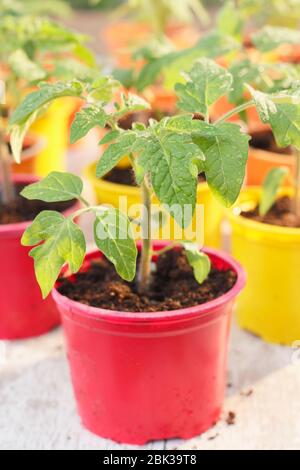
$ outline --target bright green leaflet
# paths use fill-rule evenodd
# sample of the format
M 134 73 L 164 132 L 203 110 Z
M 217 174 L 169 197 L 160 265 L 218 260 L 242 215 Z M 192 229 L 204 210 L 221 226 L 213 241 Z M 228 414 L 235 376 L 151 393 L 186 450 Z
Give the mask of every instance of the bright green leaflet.
M 232 83 L 232 77 L 230 73 L 218 65 L 213 60 L 203 58 L 195 62 L 190 72 L 182 74 L 187 82 L 183 84 L 176 84 L 175 91 L 179 98 L 178 107 L 186 111 L 194 113 L 198 112 L 207 115 L 210 106 L 222 96 L 226 94 L 230 90 Z
M 262 192 L 261 199 L 259 205 L 259 213 L 262 217 L 267 213 L 274 203 L 276 199 L 276 196 L 285 176 L 288 174 L 288 169 L 283 167 L 284 168 L 274 168 L 270 170 L 265 179 L 262 188 Z
M 30 256 L 33 256 L 36 277 L 42 292 L 43 298 L 47 297 L 53 288 L 61 270 L 64 264 L 68 263 L 71 273 L 77 272 L 80 268 L 83 262 L 86 251 L 86 245 L 84 236 L 81 230 L 73 221 L 54 211 L 42 211 L 36 218 L 31 225 L 25 232 L 22 238 L 22 245 L 29 246 L 43 241 L 45 242 L 37 246 L 30 251 Z
M 94 235 L 95 241 L 98 247 L 103 253 L 114 265 L 119 275 L 124 279 L 131 282 L 135 276 L 136 268 L 137 249 L 132 233 L 129 219 L 117 209 L 113 208 L 109 208 L 104 211 L 99 213 L 96 218 L 94 226 Z
M 108 147 L 104 152 L 99 161 L 96 170 L 96 174 L 97 178 L 100 178 L 110 171 L 124 156 L 130 154 L 132 150 L 132 147 L 136 140 L 136 133 L 129 131 L 120 134 L 117 138 L 115 142 Z
M 37 64 L 31 60 L 30 60 L 24 50 L 18 49 L 11 54 L 8 58 L 8 63 L 15 75 L 20 78 L 27 80 L 28 82 L 32 82 L 41 80 L 45 79 L 46 75 L 45 70 Z
M 252 39 L 256 47 L 263 52 L 267 52 L 276 48 L 284 44 L 289 44 L 300 45 L 300 32 L 298 31 L 287 28 L 274 27 L 270 26 L 266 26 L 261 30 L 253 35 Z
M 47 202 L 52 202 L 67 201 L 80 198 L 83 188 L 82 180 L 78 177 L 69 173 L 52 172 L 41 181 L 32 184 L 24 188 L 21 193 L 22 196 L 30 200 L 41 200 Z
M 12 116 L 10 122 L 11 125 L 18 124 L 22 124 L 32 113 L 36 111 L 40 108 L 57 98 L 69 96 L 79 97 L 83 90 L 82 86 L 79 81 L 73 80 L 74 81 L 63 83 L 65 82 L 58 82 L 54 84 L 43 84 L 39 90 L 33 92 L 26 96 L 24 100 L 21 104 L 15 111 Z
M 203 131 L 195 133 L 193 138 L 195 143 L 199 146 L 205 156 L 204 169 L 208 184 L 215 195 L 225 207 L 230 207 L 236 200 L 239 194 L 244 180 L 246 164 L 248 156 L 248 148 L 249 136 L 241 132 L 240 126 L 232 123 L 224 123 L 216 125 L 202 123 Z
M 252 95 L 261 119 L 265 123 L 269 123 L 271 126 L 277 143 L 279 147 L 285 147 L 292 145 L 299 149 L 300 149 L 300 87 L 296 84 L 295 88 L 289 91 L 273 95 L 260 92 L 255 90 L 248 85 L 248 88 Z
M 104 128 L 108 117 L 104 109 L 100 107 L 94 106 L 89 106 L 76 113 L 75 118 L 72 123 L 70 134 L 70 140 L 72 144 L 87 135 L 88 132 L 95 127 L 100 126 L 98 127 Z
M 189 242 L 181 242 L 185 250 L 187 258 L 189 263 L 193 269 L 195 278 L 199 284 L 202 284 L 207 278 L 210 272 L 211 268 L 211 262 L 209 257 L 203 252 L 199 251 L 199 247 L 195 243 Z

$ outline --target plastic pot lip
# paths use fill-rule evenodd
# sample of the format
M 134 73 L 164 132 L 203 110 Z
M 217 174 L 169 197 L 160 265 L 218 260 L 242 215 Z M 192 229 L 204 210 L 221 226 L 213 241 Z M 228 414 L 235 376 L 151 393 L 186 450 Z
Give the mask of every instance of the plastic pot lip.
M 96 163 L 91 163 L 85 170 L 85 174 L 90 181 L 91 182 L 98 185 L 102 187 L 104 191 L 106 190 L 110 190 L 110 192 L 118 193 L 122 193 L 122 195 L 127 195 L 138 198 L 140 194 L 140 188 L 127 185 L 115 183 L 107 181 L 102 178 L 96 178 L 95 171 Z M 208 190 L 208 186 L 206 182 L 198 183 L 197 189 L 197 193 L 200 194 Z
M 214 300 L 192 307 L 170 311 L 152 312 L 126 312 L 103 309 L 89 306 L 80 303 L 60 294 L 55 287 L 52 291 L 53 300 L 66 311 L 71 311 L 77 315 L 97 320 L 104 320 L 116 323 L 132 322 L 139 324 L 156 321 L 160 322 L 174 320 L 181 320 L 203 316 L 215 313 L 219 309 L 232 302 L 244 287 L 246 282 L 246 274 L 242 266 L 228 254 L 222 251 L 208 248 L 204 248 L 204 252 L 223 261 L 231 267 L 237 274 L 237 280 L 234 286 L 226 293 Z M 87 254 L 86 259 L 93 258 L 100 251 L 94 250 Z M 153 245 L 159 248 L 169 244 L 161 241 Z
M 273 161 L 284 166 L 288 164 L 292 164 L 293 162 L 293 156 L 290 154 L 283 154 L 265 150 L 250 146 L 249 151 L 249 158 L 254 157 L 261 160 L 268 162 Z
M 261 188 L 258 186 L 252 186 L 245 189 L 241 192 L 243 200 L 237 203 L 233 208 L 227 210 L 228 217 L 232 223 L 239 226 L 245 230 L 264 234 L 270 239 L 281 238 L 279 239 L 289 241 L 292 239 L 297 239 L 300 243 L 300 228 L 282 227 L 264 223 L 249 219 L 234 213 L 235 209 L 249 203 L 257 202 L 259 196 L 261 192 Z M 279 193 L 279 195 L 292 195 L 292 188 L 285 187 Z
M 0 239 L 8 236 L 11 237 L 16 237 L 21 235 L 32 222 L 33 221 L 25 221 L 17 223 L 9 224 L 0 224 Z M 40 178 L 34 175 L 26 174 L 14 174 L 13 177 L 13 183 L 23 183 L 27 185 L 37 182 Z M 65 210 L 63 214 L 68 214 L 69 210 Z M 74 207 L 80 203 L 75 203 L 73 207 Z

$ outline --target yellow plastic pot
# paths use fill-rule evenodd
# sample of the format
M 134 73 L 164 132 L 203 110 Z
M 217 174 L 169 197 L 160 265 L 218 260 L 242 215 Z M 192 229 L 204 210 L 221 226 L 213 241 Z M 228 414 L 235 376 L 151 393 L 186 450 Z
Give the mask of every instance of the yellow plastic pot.
M 221 244 L 221 239 L 220 226 L 223 214 L 223 209 L 214 198 L 206 183 L 202 183 L 198 185 L 197 203 L 202 205 L 204 212 L 201 207 L 197 209 L 198 213 L 198 225 L 196 225 L 196 217 L 190 227 L 197 234 L 195 240 L 199 243 L 209 247 L 214 247 L 219 248 Z M 140 213 L 134 212 L 134 206 L 141 203 L 140 194 L 140 189 L 136 187 L 113 183 L 100 179 L 96 179 L 96 165 L 95 163 L 87 167 L 86 174 L 93 188 L 96 198 L 97 204 L 109 204 L 124 210 L 132 208 L 133 210 L 129 215 L 134 218 L 141 216 Z M 173 221 L 169 225 L 171 226 L 169 239 L 173 239 L 177 229 L 176 225 Z M 127 200 L 127 207 L 120 207 L 120 196 L 126 196 Z M 164 238 L 161 231 L 153 238 Z M 154 198 L 153 202 L 158 204 L 158 201 Z
M 248 278 L 246 287 L 238 300 L 237 312 L 238 322 L 241 327 L 258 335 L 268 342 L 290 345 L 295 341 L 300 339 L 300 290 L 299 286 L 300 274 L 300 229 L 280 227 L 261 223 L 239 216 L 240 210 L 248 210 L 254 207 L 260 198 L 260 189 L 256 187 L 247 189 L 243 192 L 238 205 L 229 212 L 229 217 L 232 229 L 232 254 L 245 268 Z M 291 190 L 285 189 L 281 194 L 291 194 Z
M 36 135 L 42 138 L 45 142 L 45 147 L 37 156 L 35 163 L 35 173 L 41 177 L 46 176 L 49 172 L 54 170 L 58 171 L 62 171 L 66 170 L 66 152 L 68 144 L 68 141 L 70 117 L 78 105 L 78 100 L 71 98 L 63 98 L 55 102 L 50 106 L 45 115 L 35 122 L 31 128 L 32 132 Z

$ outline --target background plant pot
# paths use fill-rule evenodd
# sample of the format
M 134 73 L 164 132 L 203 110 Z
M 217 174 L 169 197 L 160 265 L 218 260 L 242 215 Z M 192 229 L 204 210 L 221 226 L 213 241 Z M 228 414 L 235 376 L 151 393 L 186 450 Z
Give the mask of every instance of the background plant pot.
M 128 208 L 140 204 L 140 189 L 136 187 L 113 183 L 100 179 L 96 179 L 96 164 L 92 164 L 87 168 L 86 173 L 95 193 L 97 203 L 111 204 L 116 207 L 119 205 L 119 199 L 122 195 L 127 197 Z M 206 183 L 199 183 L 197 193 L 197 203 L 203 205 L 204 209 L 204 244 L 210 247 L 219 248 L 221 244 L 221 229 L 220 227 L 223 215 L 223 209 L 215 199 Z M 202 232 L 202 226 L 200 226 L 201 234 L 197 233 L 197 239 L 200 244 L 203 241 Z M 173 237 L 172 232 L 174 231 L 175 224 L 171 221 L 171 238 Z M 195 218 L 191 227 L 195 229 Z
M 35 163 L 35 174 L 42 177 L 45 176 L 52 171 L 66 171 L 66 153 L 68 145 L 68 134 L 70 119 L 70 117 L 78 107 L 78 100 L 76 99 L 67 97 L 56 101 L 49 107 L 45 115 L 36 121 L 31 128 L 32 132 L 43 139 L 46 144 L 44 148 L 37 156 Z
M 30 249 L 26 247 L 21 246 L 20 241 L 22 234 L 31 222 L 22 222 L 14 224 L 0 225 L 0 257 L 1 261 L 0 278 L 0 339 L 6 340 L 26 338 L 39 335 L 48 331 L 60 323 L 60 317 L 58 311 L 52 298 L 50 297 L 43 301 L 41 293 L 35 278 L 34 271 L 33 260 L 28 255 Z M 13 178 L 15 183 L 20 183 L 29 184 L 37 180 L 34 176 L 24 175 L 17 175 Z
M 154 38 L 154 34 L 150 26 L 146 23 L 127 20 L 118 20 L 120 21 L 109 22 L 103 33 L 107 50 L 114 59 L 119 67 L 134 67 L 138 69 L 143 65 L 143 60 L 133 60 L 132 55 L 135 51 L 147 44 Z M 167 28 L 165 33 L 176 49 L 182 49 L 193 46 L 199 40 L 200 36 L 199 32 L 196 26 L 176 23 L 171 23 Z
M 280 227 L 261 223 L 236 215 L 237 208 L 229 212 L 230 221 L 232 228 L 232 252 L 234 256 L 243 266 L 247 273 L 247 285 L 238 302 L 237 315 L 240 326 L 258 335 L 267 341 L 277 343 L 290 345 L 300 338 L 300 317 L 299 313 L 300 295 L 299 285 L 300 273 L 300 229 Z M 254 207 L 259 200 L 260 194 L 260 188 L 249 188 L 243 192 L 240 199 L 239 205 L 244 211 Z M 287 188 L 284 193 L 290 193 Z
M 145 313 L 116 312 L 90 307 L 68 299 L 54 289 L 53 296 L 62 315 L 72 379 L 80 416 L 85 427 L 100 436 L 132 444 L 143 444 L 150 440 L 176 437 L 189 438 L 205 431 L 218 420 L 222 406 L 226 381 L 227 347 L 231 313 L 235 298 L 244 285 L 245 280 L 242 268 L 228 256 L 218 252 L 207 250 L 218 269 L 231 267 L 238 273 L 237 283 L 229 292 L 215 300 L 199 306 L 171 312 Z M 87 255 L 85 269 L 91 261 L 100 256 L 98 251 Z M 155 248 L 161 248 L 164 244 L 157 244 Z
M 295 174 L 295 159 L 292 155 L 288 154 L 281 154 L 256 148 L 249 146 L 249 153 L 247 165 L 246 178 L 247 185 L 253 186 L 260 186 L 271 169 L 277 167 L 287 167 L 290 173 L 286 181 L 286 185 L 291 180 L 291 176 Z

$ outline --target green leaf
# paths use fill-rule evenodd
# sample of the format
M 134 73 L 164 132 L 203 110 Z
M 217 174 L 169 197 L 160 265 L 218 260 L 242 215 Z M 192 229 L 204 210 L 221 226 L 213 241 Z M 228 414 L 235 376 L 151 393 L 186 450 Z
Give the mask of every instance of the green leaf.
M 132 152 L 132 147 L 136 140 L 136 134 L 130 130 L 126 132 L 122 133 L 117 137 L 116 142 L 110 145 L 104 152 L 99 161 L 97 165 L 96 172 L 97 178 L 100 178 L 110 171 L 124 156 L 126 156 Z
M 207 114 L 209 106 L 211 105 L 230 90 L 232 82 L 232 77 L 230 73 L 210 59 L 203 58 L 194 63 L 193 67 L 189 73 L 184 73 L 186 84 L 176 83 L 175 90 L 180 99 L 178 103 L 179 108 L 189 112 Z
M 276 196 L 285 176 L 288 174 L 288 169 L 283 167 L 275 168 L 270 170 L 265 179 L 262 188 L 262 193 L 260 202 L 259 207 L 259 213 L 262 217 L 267 213 L 272 206 L 276 199 Z
M 114 265 L 118 274 L 126 281 L 132 281 L 135 276 L 136 269 L 137 249 L 134 241 L 129 219 L 121 212 L 117 209 L 113 208 L 107 208 L 104 212 L 97 215 L 94 226 L 94 236 L 96 244 L 103 253 Z
M 165 209 L 172 215 L 179 225 L 186 227 L 190 224 L 194 210 L 196 199 L 197 179 L 195 175 L 192 171 L 192 160 L 200 153 L 197 147 L 192 141 L 190 135 L 186 134 L 177 134 L 169 132 L 164 132 L 157 129 L 145 143 L 145 148 L 139 158 L 139 162 L 145 169 L 150 171 L 151 182 L 155 193 L 161 203 L 166 205 Z
M 256 33 L 252 36 L 252 40 L 257 49 L 263 52 L 267 52 L 276 48 L 284 44 L 289 44 L 300 45 L 300 32 L 296 30 L 291 29 L 282 27 L 265 26 L 263 29 Z
M 21 162 L 21 157 L 23 149 L 23 145 L 24 139 L 29 129 L 33 123 L 36 119 L 39 111 L 37 111 L 31 115 L 29 119 L 20 125 L 15 125 L 11 126 L 10 131 L 10 143 L 13 156 L 16 162 L 19 163 Z
M 92 83 L 92 89 L 90 93 L 90 98 L 94 100 L 96 103 L 107 104 L 113 99 L 115 90 L 119 88 L 120 83 L 112 77 L 108 76 L 104 76 L 99 78 Z
M 202 132 L 197 131 L 193 137 L 194 142 L 199 146 L 205 156 L 204 169 L 208 185 L 217 198 L 227 207 L 231 206 L 236 200 L 240 192 L 245 176 L 245 169 L 248 156 L 249 136 L 242 133 L 239 125 L 231 123 L 224 123 L 216 125 L 202 123 Z
M 54 61 L 54 70 L 53 75 L 59 79 L 70 80 L 75 76 L 78 80 L 82 80 L 91 81 L 95 79 L 99 73 L 98 69 L 94 67 L 90 67 L 83 63 L 73 58 L 68 58 L 64 57 Z
M 137 95 L 130 93 L 128 93 L 127 97 L 125 94 L 121 94 L 121 101 L 120 108 L 117 113 L 118 120 L 119 119 L 128 114 L 146 110 L 150 109 L 150 104 L 141 97 Z
M 199 284 L 202 284 L 207 278 L 210 272 L 211 268 L 211 263 L 210 259 L 204 252 L 200 251 L 198 245 L 194 243 L 185 241 L 182 244 L 185 250 L 188 262 L 193 269 L 195 278 Z
M 300 86 L 296 83 L 294 88 L 278 94 L 267 94 L 255 90 L 248 85 L 248 89 L 252 95 L 253 98 L 261 119 L 265 123 L 269 123 L 273 131 L 276 142 L 279 147 L 285 147 L 292 145 L 299 149 L 300 149 Z
M 202 57 L 214 58 L 222 56 L 232 51 L 236 50 L 241 46 L 232 38 L 216 32 L 212 32 L 202 37 L 194 47 L 188 48 L 181 51 L 171 52 L 163 56 L 156 59 L 153 59 L 143 67 L 137 80 L 136 88 L 140 91 L 155 82 L 163 72 L 165 79 L 165 86 L 168 88 L 172 88 L 180 79 L 181 71 L 190 68 L 194 61 Z
M 17 77 L 24 79 L 30 82 L 42 80 L 46 77 L 46 72 L 37 64 L 31 60 L 29 58 L 24 50 L 18 49 L 11 54 L 8 58 L 8 63 L 13 71 Z
M 97 126 L 104 128 L 106 124 L 108 116 L 103 108 L 95 106 L 89 106 L 76 113 L 75 118 L 72 124 L 70 134 L 70 140 L 72 144 L 87 135 L 89 131 L 93 128 Z
M 32 249 L 30 253 L 34 260 L 34 265 L 36 277 L 42 292 L 43 298 L 47 297 L 54 286 L 63 265 L 67 262 L 71 273 L 77 272 L 80 268 L 83 262 L 86 250 L 86 245 L 84 236 L 80 228 L 73 222 L 58 212 L 50 211 L 42 211 L 36 218 L 23 234 L 22 243 L 25 247 L 37 244 L 43 241 L 43 243 Z
M 217 17 L 217 24 L 218 30 L 223 34 L 231 36 L 238 40 L 240 40 L 242 36 L 243 22 L 240 11 L 235 5 L 233 1 L 227 1 L 223 7 L 221 8 L 219 13 Z
M 81 180 L 78 176 L 68 173 L 56 172 L 52 172 L 41 181 L 32 184 L 26 187 L 22 190 L 21 195 L 27 199 L 32 200 L 39 200 L 47 202 L 54 202 L 67 201 L 80 198 L 83 188 L 83 184 Z
M 11 125 L 24 123 L 30 116 L 33 113 L 48 103 L 53 100 L 61 97 L 70 96 L 79 97 L 83 91 L 83 87 L 81 83 L 75 80 L 73 81 L 64 83 L 62 82 L 58 82 L 54 84 L 43 84 L 39 90 L 33 92 L 26 96 L 24 100 L 18 107 L 13 114 L 10 121 Z
M 114 131 L 107 132 L 104 137 L 100 140 L 99 145 L 103 145 L 111 142 L 117 139 L 121 132 L 122 131 L 116 130 L 112 130 Z
M 264 83 L 263 81 L 263 77 L 266 72 L 266 67 L 264 64 L 251 62 L 247 57 L 246 59 L 237 61 L 230 66 L 229 71 L 233 78 L 233 85 L 228 96 L 230 102 L 234 104 L 240 104 L 244 102 L 245 86 L 246 83 L 250 83 L 255 86 L 262 87 Z

